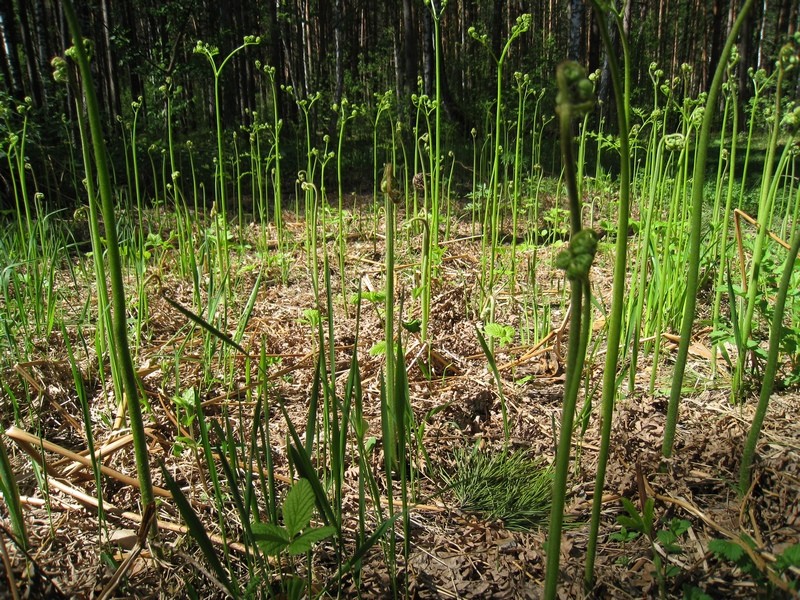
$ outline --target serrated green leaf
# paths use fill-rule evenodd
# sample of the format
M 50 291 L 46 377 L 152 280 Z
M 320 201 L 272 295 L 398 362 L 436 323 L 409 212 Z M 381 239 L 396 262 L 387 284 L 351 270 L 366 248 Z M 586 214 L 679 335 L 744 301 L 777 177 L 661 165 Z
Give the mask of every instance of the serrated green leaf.
M 299 479 L 292 487 L 289 491 L 284 502 L 283 509 L 284 524 L 288 533 L 290 538 L 294 538 L 303 528 L 307 527 L 312 517 L 314 506 L 314 493 L 309 482 L 305 479 Z
M 785 549 L 781 554 L 777 556 L 776 565 L 778 569 L 782 571 L 787 569 L 790 567 L 800 567 L 800 544 L 795 544 Z
M 656 533 L 657 540 L 663 544 L 669 544 L 674 543 L 677 539 L 673 532 L 669 530 L 661 530 Z
M 688 531 L 691 527 L 691 522 L 685 519 L 673 519 L 670 524 L 670 529 L 674 534 L 675 536 L 679 537 Z
M 331 526 L 325 526 L 317 528 L 309 528 L 302 534 L 293 540 L 289 545 L 287 549 L 288 553 L 292 555 L 304 554 L 309 551 L 314 543 L 328 538 L 336 534 L 336 529 Z
M 643 523 L 644 527 L 644 532 L 649 535 L 653 534 L 652 533 L 652 527 L 654 520 L 654 504 L 655 502 L 653 498 L 648 498 L 645 502 L 642 518 Z
M 386 344 L 385 340 L 381 340 L 374 344 L 368 351 L 370 356 L 375 357 L 386 354 Z
M 681 573 L 681 568 L 676 565 L 671 565 L 666 568 L 665 575 L 667 578 L 671 578 L 675 577 Z
M 620 531 L 610 534 L 609 538 L 614 541 L 623 542 L 627 542 L 635 539 L 639 537 L 640 533 L 636 531 L 629 531 L 625 526 L 621 526 Z
M 268 555 L 276 556 L 288 546 L 291 540 L 286 529 L 278 526 L 272 523 L 257 522 L 253 522 L 251 526 L 253 537 L 256 543 L 263 552 Z
M 721 557 L 733 562 L 738 562 L 745 554 L 743 549 L 739 545 L 729 541 L 720 539 L 714 539 L 709 542 L 708 547 L 709 551 L 720 557 Z
M 486 323 L 484 330 L 486 335 L 490 337 L 499 338 L 503 336 L 504 332 L 504 328 L 502 325 L 495 323 Z
M 704 592 L 699 588 L 695 586 L 690 586 L 692 587 L 684 588 L 683 600 L 713 600 L 711 596 L 710 596 Z
M 660 530 L 655 534 L 658 540 L 666 552 L 672 554 L 682 553 L 683 551 L 677 543 L 678 539 L 672 531 L 668 530 Z

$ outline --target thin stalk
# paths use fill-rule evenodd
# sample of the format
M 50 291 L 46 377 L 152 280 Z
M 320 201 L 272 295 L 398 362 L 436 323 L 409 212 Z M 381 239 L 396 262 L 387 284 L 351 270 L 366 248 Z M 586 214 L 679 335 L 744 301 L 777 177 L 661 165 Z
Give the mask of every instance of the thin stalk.
M 608 57 L 618 123 L 620 143 L 620 194 L 618 208 L 618 223 L 612 291 L 612 304 L 608 319 L 609 323 L 601 402 L 601 441 L 595 482 L 592 515 L 585 567 L 584 581 L 587 588 L 594 579 L 594 564 L 599 526 L 602 495 L 609 452 L 614 405 L 617 389 L 617 370 L 625 300 L 625 284 L 627 265 L 627 234 L 630 210 L 630 171 L 629 122 L 628 83 L 624 80 L 610 36 L 603 5 L 599 0 L 592 0 L 594 12 Z M 624 63 L 628 64 L 629 56 L 626 36 L 621 34 Z M 623 31 L 617 14 L 617 28 Z M 629 70 L 626 66 L 624 71 L 626 78 Z
M 560 125 L 560 144 L 570 210 L 571 235 L 569 248 L 558 256 L 556 265 L 565 270 L 571 286 L 570 307 L 570 324 L 561 426 L 556 457 L 556 464 L 552 489 L 552 501 L 548 536 L 544 598 L 550 600 L 556 597 L 558 585 L 561 540 L 575 411 L 585 359 L 587 344 L 583 337 L 589 330 L 582 327 L 583 320 L 590 318 L 591 305 L 588 276 L 597 246 L 597 235 L 590 229 L 582 229 L 581 218 L 581 203 L 578 194 L 577 175 L 573 155 L 573 121 L 583 113 L 591 109 L 594 103 L 593 86 L 581 66 L 572 61 L 560 64 L 557 71 L 557 80 L 559 91 L 556 102 Z
M 671 457 L 678 418 L 678 411 L 695 314 L 699 276 L 702 225 L 703 187 L 708 147 L 710 140 L 710 131 L 718 98 L 722 85 L 729 57 L 736 37 L 755 1 L 747 0 L 741 10 L 732 28 L 720 57 L 708 95 L 697 145 L 697 154 L 693 172 L 691 222 L 688 261 L 686 277 L 686 293 L 679 345 L 674 370 L 665 426 L 662 453 L 665 459 Z
M 488 269 L 488 277 L 482 286 L 484 295 L 492 296 L 495 280 L 500 228 L 499 216 L 500 212 L 499 170 L 500 166 L 501 146 L 500 141 L 502 112 L 503 70 L 504 62 L 512 43 L 530 28 L 531 20 L 531 15 L 527 13 L 518 17 L 509 37 L 504 46 L 499 57 L 490 52 L 496 64 L 496 77 L 493 161 L 489 189 L 489 202 L 486 213 L 488 222 L 484 223 L 484 246 L 489 242 L 491 250 Z M 471 37 L 489 49 L 488 38 L 486 34 L 478 35 L 474 27 L 470 27 L 469 33 Z M 489 321 L 494 319 L 493 308 L 490 308 Z M 483 272 L 482 277 L 486 278 L 487 274 Z M 484 297 L 480 304 L 486 303 Z
M 729 90 L 732 114 L 731 144 L 729 158 L 729 167 L 724 214 L 722 221 L 722 228 L 719 238 L 718 264 L 722 265 L 727 262 L 729 225 L 733 203 L 734 176 L 736 168 L 737 146 L 737 141 L 739 130 L 739 113 L 737 87 L 734 77 L 729 77 Z M 719 267 L 715 282 L 715 294 L 712 309 L 712 325 L 715 330 L 720 330 L 721 299 L 724 287 L 724 278 L 725 268 Z M 715 341 L 712 347 L 712 373 L 716 377 L 717 369 L 717 361 L 719 349 L 719 342 Z M 734 52 L 728 66 L 730 70 L 738 61 L 738 55 L 734 46 Z
M 346 123 L 357 116 L 358 110 L 354 107 L 350 112 L 348 98 L 342 98 L 340 106 L 334 105 L 332 109 L 338 113 L 338 136 L 336 158 L 337 184 L 338 212 L 339 229 L 338 234 L 338 261 L 341 280 L 341 288 L 342 300 L 346 317 L 348 312 L 347 305 L 345 267 L 346 254 L 344 218 L 342 171 L 342 158 Z
M 429 247 L 434 251 L 438 246 L 439 224 L 440 181 L 441 173 L 441 109 L 442 105 L 441 92 L 441 80 L 440 21 L 442 13 L 447 4 L 447 0 L 425 0 L 431 12 L 434 29 L 434 58 L 435 88 L 434 121 L 433 159 L 430 166 L 431 176 L 431 225 L 427 231 L 430 236 Z M 428 305 L 430 301 L 430 282 L 428 281 L 424 285 L 423 294 Z M 423 328 L 423 339 L 427 339 L 427 330 Z M 429 279 L 431 275 L 429 266 L 425 277 Z
M 405 367 L 403 363 L 398 373 L 397 365 L 403 361 L 400 342 L 395 356 L 394 328 L 395 306 L 394 294 L 395 290 L 395 240 L 396 216 L 393 161 L 385 164 L 382 180 L 380 186 L 384 196 L 385 228 L 385 262 L 386 276 L 385 299 L 385 346 L 386 368 L 381 410 L 385 461 L 386 493 L 390 519 L 394 516 L 392 473 L 399 472 L 405 498 L 405 420 L 404 413 L 407 400 L 402 393 L 405 376 Z M 393 582 L 392 586 L 393 596 L 398 595 L 395 580 L 397 561 L 395 555 L 395 532 L 392 528 L 389 541 L 390 571 Z M 402 587 L 407 590 L 407 585 Z
M 523 159 L 522 154 L 522 146 L 523 142 L 522 127 L 525 117 L 525 108 L 528 97 L 532 92 L 529 86 L 529 76 L 516 72 L 515 76 L 518 94 L 518 105 L 515 136 L 515 152 L 512 199 L 512 237 L 510 291 L 513 297 L 516 291 L 516 276 L 517 260 L 516 262 L 518 215 L 520 196 L 520 177 Z
M 79 26 L 70 0 L 63 2 L 65 16 L 74 41 L 74 54 L 80 70 L 92 138 L 103 217 L 106 225 L 107 250 L 112 293 L 112 315 L 114 334 L 127 403 L 142 505 L 142 514 L 155 509 L 152 481 L 149 466 L 149 455 L 144 429 L 136 374 L 128 343 L 125 294 L 121 262 L 115 223 L 115 213 L 106 150 L 97 98 L 92 83 L 91 72 Z
M 752 463 L 774 385 L 774 381 L 777 374 L 780 345 L 783 332 L 783 320 L 787 296 L 800 246 L 800 230 L 797 230 L 785 261 L 782 275 L 777 294 L 771 324 L 769 346 L 766 364 L 762 379 L 762 384 L 759 401 L 743 451 L 739 474 L 738 490 L 740 496 L 744 496 L 750 487 Z
M 385 353 L 386 365 L 385 378 L 386 412 L 387 422 L 385 430 L 389 432 L 389 439 L 384 439 L 384 451 L 386 455 L 387 465 L 394 469 L 397 465 L 397 440 L 398 425 L 395 421 L 396 409 L 396 370 L 394 350 L 394 314 L 395 310 L 394 299 L 395 280 L 394 276 L 395 208 L 394 202 L 392 197 L 394 189 L 393 167 L 392 163 L 387 163 L 384 168 L 384 173 L 381 185 L 384 196 L 385 224 L 385 268 L 386 272 L 385 297 Z M 387 470 L 386 477 L 391 479 L 391 472 Z M 387 487 L 391 491 L 391 484 Z
M 764 245 L 772 216 L 775 196 L 772 190 L 775 180 L 772 175 L 780 128 L 784 77 L 786 70 L 791 67 L 788 58 L 781 57 L 778 62 L 778 70 L 775 97 L 773 126 L 764 164 L 759 202 L 758 221 L 761 226 L 756 237 L 748 281 L 741 284 L 747 289 L 746 304 L 740 325 L 741 335 L 741 346 L 738 350 L 738 357 L 732 383 L 732 390 L 735 399 L 740 399 L 742 392 L 745 362 L 750 352 L 749 340 L 752 332 L 755 308 L 758 292 L 758 282 L 765 250 Z M 780 51 L 782 55 L 789 44 Z

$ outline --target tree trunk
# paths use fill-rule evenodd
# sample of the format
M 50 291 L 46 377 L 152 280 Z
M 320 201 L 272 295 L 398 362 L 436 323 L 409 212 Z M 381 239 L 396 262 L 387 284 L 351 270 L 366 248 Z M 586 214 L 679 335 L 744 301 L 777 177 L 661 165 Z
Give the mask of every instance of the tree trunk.
M 335 0 L 333 7 L 334 48 L 335 74 L 334 72 L 335 82 L 334 103 L 340 104 L 343 94 L 344 76 L 343 67 L 342 44 L 342 35 L 343 19 L 342 0 Z
M 28 84 L 28 93 L 31 97 L 35 106 L 42 106 L 43 102 L 44 94 L 41 75 L 38 64 L 35 58 L 36 54 L 34 50 L 33 37 L 33 33 L 30 26 L 30 22 L 27 9 L 27 3 L 21 3 L 17 8 L 18 23 L 20 28 L 21 37 L 25 53 Z
M 404 60 L 404 93 L 407 98 L 416 91 L 416 87 L 418 70 L 418 52 L 417 54 L 418 40 L 417 29 L 413 17 L 413 13 L 412 0 L 403 0 L 403 38 Z
M 568 59 L 581 62 L 582 58 L 581 46 L 583 30 L 584 10 L 584 2 L 581 0 L 570 0 L 569 11 L 570 9 L 570 23 L 568 36 L 567 57 Z M 630 6 L 630 1 L 627 5 Z
M 123 9 L 121 13 L 123 21 L 123 28 L 128 37 L 131 49 L 140 47 L 139 35 L 137 29 L 137 22 L 134 16 L 134 8 L 131 2 L 123 2 Z M 141 110 L 146 114 L 146 101 L 144 87 L 141 77 L 134 67 L 129 64 L 127 70 L 131 99 L 136 102 L 141 97 L 143 102 Z
M 423 67 L 423 77 L 424 93 L 433 99 L 435 90 L 435 70 L 434 37 L 434 32 L 433 19 L 427 6 L 422 12 L 423 20 L 423 36 L 422 45 Z
M 758 37 L 757 66 L 759 68 L 763 68 L 767 66 L 765 63 L 767 62 L 765 55 L 764 48 L 765 28 L 767 20 L 767 0 L 763 0 L 760 28 Z
M 15 26 L 14 9 L 11 0 L 0 0 L 0 36 L 2 36 L 3 71 L 7 78 L 9 90 L 12 96 L 21 101 L 25 95 L 25 87 L 23 79 L 21 66 L 18 56 L 18 36 Z
M 46 21 L 46 12 L 42 0 L 32 0 L 31 4 L 36 43 L 36 60 L 39 72 L 44 75 L 42 83 L 42 105 L 46 107 L 48 103 L 49 90 L 52 79 L 48 77 L 49 71 L 49 56 L 56 53 L 48 51 L 48 37 L 47 33 L 48 29 Z
M 110 16 L 110 11 L 109 0 L 102 0 L 101 5 L 101 18 L 104 46 L 104 57 L 106 74 L 104 83 L 106 88 L 106 114 L 110 122 L 113 122 L 115 117 L 119 115 L 121 111 L 119 95 L 116 82 L 115 63 L 111 41 L 111 34 L 112 24 Z

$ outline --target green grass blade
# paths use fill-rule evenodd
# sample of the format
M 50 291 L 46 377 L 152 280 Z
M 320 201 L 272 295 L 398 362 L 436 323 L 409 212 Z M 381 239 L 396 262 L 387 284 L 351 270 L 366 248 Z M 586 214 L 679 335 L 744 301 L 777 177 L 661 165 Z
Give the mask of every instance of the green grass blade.
M 295 431 L 292 431 L 293 437 L 297 437 L 290 446 L 290 454 L 301 477 L 307 479 L 310 484 L 315 496 L 315 501 L 323 519 L 327 525 L 336 524 L 337 522 L 323 486 L 317 474 L 316 470 L 313 466 L 308 455 L 302 450 L 303 446 Z
M 321 348 L 316 364 L 313 377 L 309 403 L 308 415 L 306 425 L 306 437 L 305 452 L 309 457 L 312 453 L 314 441 L 316 433 L 316 428 L 320 391 L 321 382 L 324 377 L 322 373 L 325 368 L 324 363 L 325 359 L 323 350 Z
M 218 456 L 223 472 L 229 483 L 228 487 L 235 506 L 239 514 L 244 534 L 244 538 L 249 546 L 253 544 L 253 534 L 250 525 L 250 507 L 244 501 L 238 487 L 237 478 L 229 462 L 223 453 L 219 451 Z M 214 432 L 220 439 L 224 439 L 224 435 L 222 429 L 217 422 L 213 422 Z M 232 444 L 232 439 L 227 441 Z M 252 478 L 248 477 L 245 479 L 249 480 Z
M 502 388 L 502 381 L 496 363 L 494 356 L 486 340 L 478 328 L 476 326 L 476 333 L 480 344 L 483 351 L 486 356 L 490 369 L 497 385 L 499 398 L 500 398 L 503 423 L 504 439 L 506 446 L 510 438 L 510 432 L 507 413 L 506 403 Z
M 256 301 L 262 276 L 262 272 L 259 272 L 239 322 L 233 339 L 238 343 L 241 343 L 242 338 Z
M 162 293 L 163 299 L 175 309 L 195 324 L 199 326 L 206 331 L 223 342 L 231 346 L 246 356 L 252 358 L 244 348 L 232 338 L 220 330 L 204 319 Z
M 336 576 L 329 585 L 336 583 L 356 565 L 379 540 L 384 536 L 386 532 L 395 522 L 401 516 L 401 512 L 396 514 L 386 519 L 365 542 L 365 543 L 358 547 L 354 553 L 339 569 Z
M 228 573 L 220 562 L 213 545 L 200 520 L 183 493 L 180 487 L 171 476 L 162 463 L 161 468 L 165 483 L 173 498 L 182 517 L 186 523 L 191 536 L 197 543 L 217 578 L 233 598 L 239 598 L 239 590 L 232 583 Z
M 21 546 L 25 549 L 29 547 L 27 534 L 20 497 L 15 475 L 14 474 L 2 438 L 0 438 L 0 490 L 8 510 L 13 530 Z

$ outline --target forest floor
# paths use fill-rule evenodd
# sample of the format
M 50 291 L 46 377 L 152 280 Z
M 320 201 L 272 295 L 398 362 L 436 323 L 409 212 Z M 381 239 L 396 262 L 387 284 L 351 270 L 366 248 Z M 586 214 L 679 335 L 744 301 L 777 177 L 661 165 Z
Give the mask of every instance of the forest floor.
M 752 488 L 743 502 L 736 494 L 739 460 L 756 402 L 731 405 L 729 380 L 723 362 L 715 380 L 711 376 L 709 331 L 703 330 L 693 340 L 673 459 L 662 461 L 661 447 L 675 342 L 664 338 L 653 394 L 649 393 L 652 364 L 641 358 L 633 384 L 625 377 L 616 408 L 604 496 L 595 588 L 586 595 L 582 583 L 599 444 L 599 391 L 605 353 L 602 342 L 586 362 L 594 409 L 583 437 L 575 431 L 573 468 L 568 478 L 568 526 L 563 536 L 560 598 L 639 598 L 660 596 L 653 554 L 663 566 L 663 596 L 724 598 L 791 597 L 786 581 L 798 582 L 798 571 L 791 567 L 782 578 L 768 578 L 768 570 L 787 547 L 800 542 L 800 396 L 795 390 L 774 393 L 759 446 Z M 503 422 L 499 392 L 477 338 L 481 243 L 466 225 L 458 225 L 443 246 L 442 264 L 432 292 L 430 335 L 433 364 L 415 333 L 404 339 L 415 422 L 425 423 L 423 445 L 430 461 L 419 471 L 419 505 L 411 511 L 410 558 L 397 575 L 407 578 L 410 598 L 539 598 L 542 592 L 546 527 L 526 532 L 508 530 L 503 523 L 463 509 L 451 492 L 442 490 L 441 470 L 453 471 L 454 451 L 478 446 L 490 453 L 503 448 Z M 96 496 L 91 471 L 48 451 L 49 477 L 37 482 L 29 457 L 7 439 L 23 499 L 35 573 L 22 577 L 23 557 L 5 532 L 0 532 L 9 562 L 0 568 L 0 598 L 14 598 L 9 581 L 29 598 L 57 597 L 56 588 L 67 597 L 96 598 L 107 587 L 117 565 L 136 544 L 137 489 L 112 477 L 103 482 L 108 529 L 99 532 L 97 511 L 87 498 Z M 219 534 L 218 516 L 206 492 L 211 483 L 190 452 L 172 453 L 179 431 L 175 412 L 176 372 L 183 389 L 198 388 L 208 420 L 254 411 L 241 359 L 234 392 L 203 383 L 201 335 L 161 297 L 161 291 L 188 308 L 192 306 L 192 283 L 177 274 L 175 250 L 149 273 L 160 275 L 147 284 L 149 313 L 136 359 L 151 410 L 145 414 L 154 484 L 164 487 L 159 462 L 178 479 L 209 533 Z M 288 228 L 298 239 L 285 286 L 278 271 L 254 251 L 258 225 L 234 233 L 232 257 L 238 284 L 227 314 L 241 315 L 258 271 L 263 269 L 262 282 L 241 344 L 257 356 L 261 343 L 274 358 L 274 392 L 282 398 L 299 429 L 306 420 L 318 338 L 303 315 L 315 305 L 303 243 L 304 224 L 287 215 Z M 513 341 L 496 349 L 513 448 L 525 449 L 548 465 L 553 460 L 563 392 L 566 331 L 538 346 Z M 21 399 L 23 379 L 32 391 L 33 403 L 22 407 L 21 429 L 77 453 L 87 453 L 81 411 L 60 330 L 36 342 L 37 360 L 9 366 L 2 376 Z M 142 551 L 110 598 L 189 597 L 187 582 L 204 597 L 222 597 L 170 501 L 159 502 L 161 557 Z M 104 464 L 135 478 L 133 450 L 114 421 L 118 413 L 109 386 L 100 385 L 97 358 L 68 326 L 91 405 L 96 446 L 122 436 L 124 440 Z M 363 302 L 358 343 L 368 433 L 380 439 L 379 375 L 384 358 L 368 351 L 383 338 L 382 308 Z M 349 286 L 383 288 L 383 237 L 367 216 L 352 221 L 345 272 Z M 384 546 L 376 545 L 364 559 L 360 583 L 346 577 L 339 591 L 346 597 L 387 597 L 391 588 Z M 564 275 L 552 267 L 552 247 L 537 248 L 535 276 L 543 299 L 550 302 L 552 328 L 563 324 Z M 355 337 L 355 310 L 336 296 L 333 303 L 338 380 L 343 385 Z M 648 498 L 655 499 L 654 545 L 644 536 L 625 536 L 616 518 L 623 513 L 622 497 L 639 506 Z M 412 298 L 419 244 L 402 242 L 398 242 L 398 290 L 408 308 L 404 320 L 420 316 Z M 752 538 L 752 568 L 738 568 L 708 550 L 710 539 L 737 540 L 742 533 Z M 519 330 L 524 326 L 524 288 L 513 296 L 505 291 L 495 294 L 495 321 Z M 610 305 L 612 245 L 604 242 L 591 276 L 593 293 L 605 310 Z M 59 275 L 65 313 L 76 317 L 95 294 L 90 280 L 74 286 L 66 268 Z M 283 420 L 277 410 L 269 422 L 276 473 L 289 477 Z M 358 506 L 356 467 L 345 469 L 346 530 L 356 530 Z M 324 584 L 336 570 L 332 550 L 323 544 L 314 553 L 314 578 Z M 665 552 L 665 536 L 676 518 L 690 523 L 676 538 L 677 551 Z M 232 568 L 246 574 L 243 557 L 228 540 Z M 0 397 L 4 429 L 13 423 L 7 392 Z M 383 472 L 380 442 L 370 458 L 376 473 Z M 331 285 L 338 294 L 340 271 L 332 259 Z M 604 339 L 603 318 L 595 311 L 594 334 Z M 517 262 L 528 265 L 533 249 L 522 248 Z M 2 505 L 3 527 L 10 528 Z

